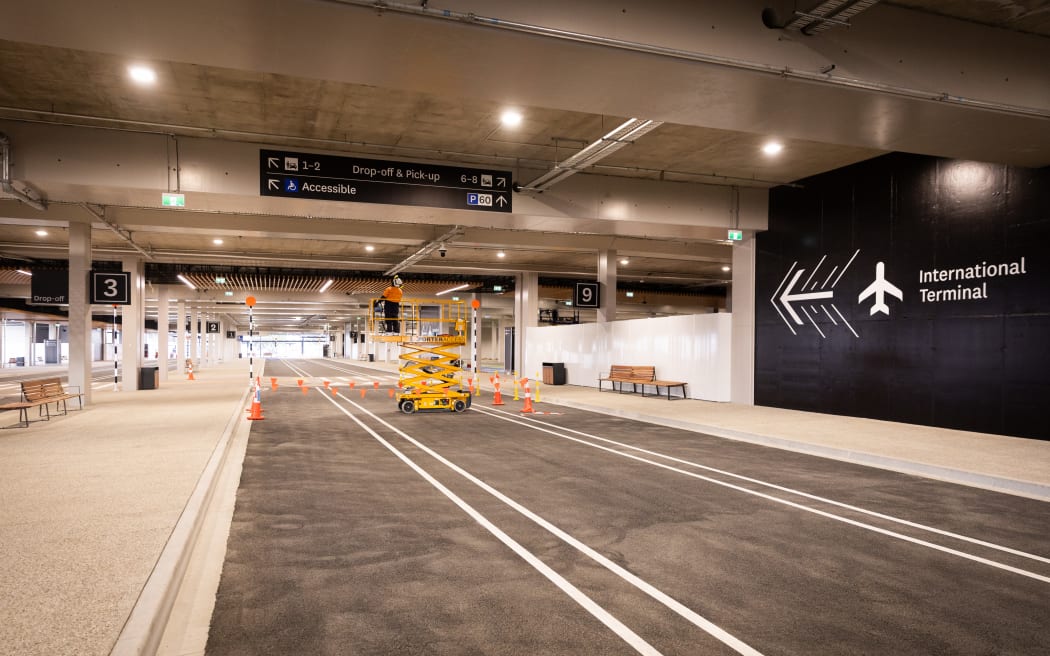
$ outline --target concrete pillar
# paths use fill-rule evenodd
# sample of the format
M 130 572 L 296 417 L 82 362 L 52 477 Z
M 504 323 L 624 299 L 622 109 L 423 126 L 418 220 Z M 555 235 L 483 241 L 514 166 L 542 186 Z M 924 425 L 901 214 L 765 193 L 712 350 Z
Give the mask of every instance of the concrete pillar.
M 120 374 L 123 392 L 138 391 L 139 371 L 142 360 L 142 350 L 144 326 L 144 288 L 145 284 L 144 263 L 141 259 L 134 257 L 122 258 L 122 269 L 131 273 L 129 294 L 131 303 L 122 307 L 121 340 L 122 346 L 121 353 Z
M 525 342 L 526 327 L 534 327 L 538 325 L 539 300 L 538 295 L 538 273 L 525 272 L 516 274 L 515 305 L 515 343 L 514 348 L 515 358 L 514 369 L 522 376 L 526 375 L 524 359 L 526 355 Z
M 756 241 L 753 235 L 749 239 L 734 243 L 732 258 L 732 282 L 728 297 L 728 306 L 732 313 L 730 402 L 754 406 L 755 296 Z
M 599 251 L 598 260 L 598 277 L 600 306 L 597 311 L 597 323 L 616 321 L 617 291 L 617 256 L 615 250 Z
M 167 286 L 160 286 L 158 290 L 158 318 L 157 322 L 158 340 L 158 357 L 159 377 L 160 381 L 166 381 L 168 377 L 168 369 L 170 361 L 169 352 L 169 323 L 170 319 L 169 310 L 169 290 Z
M 192 361 L 195 369 L 201 368 L 200 345 L 200 327 L 201 313 L 199 308 L 190 308 L 190 352 L 189 357 Z
M 181 376 L 186 374 L 185 360 L 187 359 L 186 346 L 187 330 L 186 332 L 187 312 L 185 300 L 179 299 L 176 305 L 176 359 L 177 371 Z
M 35 323 L 27 318 L 24 322 L 24 333 L 26 357 L 25 358 L 26 366 L 35 366 L 35 352 L 34 348 L 35 332 Z
M 88 296 L 88 278 L 92 260 L 91 253 L 91 223 L 70 222 L 69 227 L 69 257 L 68 261 L 69 291 L 68 337 L 69 341 L 68 385 L 78 387 L 83 395 L 82 400 L 85 405 L 91 403 L 92 381 L 91 307 Z

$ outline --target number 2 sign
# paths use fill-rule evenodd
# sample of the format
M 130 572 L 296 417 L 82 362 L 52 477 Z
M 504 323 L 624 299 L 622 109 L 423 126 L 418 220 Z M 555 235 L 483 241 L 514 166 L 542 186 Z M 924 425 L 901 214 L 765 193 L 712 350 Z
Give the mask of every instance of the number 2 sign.
M 97 272 L 91 272 L 92 282 L 90 304 L 130 305 L 130 272 L 111 272 L 107 273 Z

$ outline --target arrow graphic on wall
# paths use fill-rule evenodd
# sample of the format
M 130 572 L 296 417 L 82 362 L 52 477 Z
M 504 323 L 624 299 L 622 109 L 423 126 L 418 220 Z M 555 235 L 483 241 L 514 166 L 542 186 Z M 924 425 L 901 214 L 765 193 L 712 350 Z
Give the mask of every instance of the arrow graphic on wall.
M 821 283 L 817 273 L 826 260 L 827 255 L 823 256 L 803 283 L 799 283 L 806 270 L 800 268 L 796 270 L 798 262 L 794 262 L 770 299 L 771 304 L 792 333 L 797 335 L 792 320 L 796 326 L 805 324 L 799 312 L 803 314 L 822 338 L 827 337 L 817 324 L 814 316 L 819 317 L 818 307 L 836 327 L 840 320 L 855 337 L 859 336 L 835 305 L 829 302 L 834 298 L 834 288 L 859 253 L 859 248 L 839 272 L 837 264 Z M 818 304 L 808 304 L 808 310 L 804 301 L 822 301 Z M 790 318 L 791 322 L 781 309 L 781 305 Z

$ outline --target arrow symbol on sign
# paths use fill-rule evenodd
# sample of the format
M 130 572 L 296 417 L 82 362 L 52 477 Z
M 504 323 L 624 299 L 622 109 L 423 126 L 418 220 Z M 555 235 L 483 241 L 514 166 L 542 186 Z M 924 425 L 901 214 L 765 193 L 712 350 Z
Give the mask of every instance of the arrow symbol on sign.
M 506 187 L 506 178 L 501 177 L 497 177 L 497 187 Z
M 804 271 L 800 269 L 795 274 L 784 291 L 779 298 L 780 301 L 788 313 L 794 320 L 797 325 L 802 325 L 803 322 L 790 304 L 799 301 L 829 298 L 833 298 L 833 291 L 826 291 L 803 293 L 791 294 L 792 290 Z
M 498 195 L 496 201 L 500 206 L 505 206 L 508 202 L 504 195 Z
M 279 158 L 275 157 L 268 157 L 268 168 L 279 168 Z
M 272 179 L 268 179 L 268 189 L 280 191 L 280 184 L 279 180 Z

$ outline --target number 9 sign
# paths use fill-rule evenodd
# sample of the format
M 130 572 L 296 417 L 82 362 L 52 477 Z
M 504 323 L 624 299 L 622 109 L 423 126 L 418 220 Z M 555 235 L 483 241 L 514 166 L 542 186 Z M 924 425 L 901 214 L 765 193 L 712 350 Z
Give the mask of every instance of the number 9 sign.
M 130 272 L 92 272 L 91 298 L 90 304 L 125 305 L 130 305 Z
M 600 308 L 599 289 L 599 283 L 581 283 L 577 282 L 575 286 L 573 301 L 574 307 L 591 308 Z

